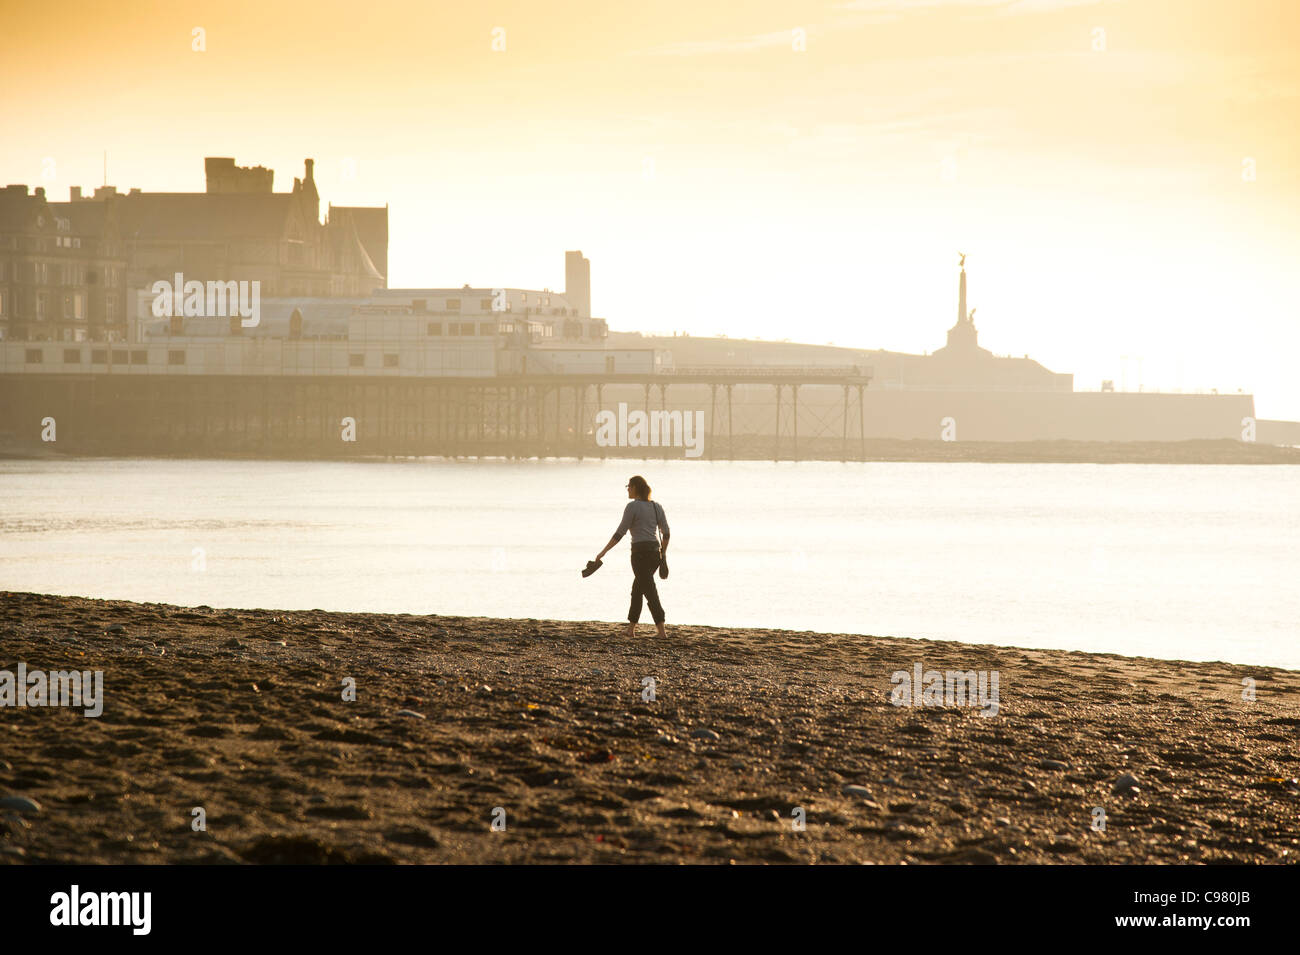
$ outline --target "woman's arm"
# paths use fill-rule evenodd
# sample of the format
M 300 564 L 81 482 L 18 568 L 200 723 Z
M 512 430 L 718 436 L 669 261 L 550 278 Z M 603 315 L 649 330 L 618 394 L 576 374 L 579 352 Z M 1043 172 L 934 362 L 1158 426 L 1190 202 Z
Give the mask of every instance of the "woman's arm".
M 666 554 L 668 547 L 670 534 L 666 529 L 662 533 L 661 554 Z
M 598 554 L 596 558 L 597 561 L 601 560 L 606 553 L 613 548 L 627 531 L 630 526 L 631 505 L 629 504 L 625 509 L 624 516 L 619 526 L 604 548 Z
M 616 545 L 621 535 L 614 535 L 602 550 L 597 554 L 596 559 L 598 561 L 602 559 L 604 555 Z

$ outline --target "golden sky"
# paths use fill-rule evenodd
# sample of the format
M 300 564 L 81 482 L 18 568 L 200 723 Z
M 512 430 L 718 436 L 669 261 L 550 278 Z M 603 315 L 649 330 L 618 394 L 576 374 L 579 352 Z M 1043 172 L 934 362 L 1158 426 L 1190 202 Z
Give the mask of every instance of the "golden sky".
M 63 3 L 56 8 L 3 0 L 5 28 L 0 31 L 0 181 L 43 184 L 55 199 L 104 180 L 124 189 L 202 191 L 204 155 L 273 167 L 282 192 L 313 156 L 323 202 L 391 205 L 390 285 L 563 286 L 563 250 L 580 247 L 592 260 L 593 308 L 615 328 L 758 336 L 920 352 L 938 347 L 954 317 L 957 251 L 965 252 L 981 343 L 1001 354 L 1029 354 L 1091 389 L 1105 377 L 1148 388 L 1253 390 L 1260 416 L 1300 419 L 1300 311 L 1292 279 L 1300 253 L 1300 3 L 1293 0 L 773 0 L 449 2 Z M 203 28 L 206 51 L 193 51 L 193 29 Z

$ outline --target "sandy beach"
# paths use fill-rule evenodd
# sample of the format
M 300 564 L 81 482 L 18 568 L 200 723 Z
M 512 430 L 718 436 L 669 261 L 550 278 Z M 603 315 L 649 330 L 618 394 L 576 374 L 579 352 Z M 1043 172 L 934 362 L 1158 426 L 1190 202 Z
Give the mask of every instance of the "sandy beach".
M 0 592 L 0 671 L 103 670 L 103 715 L 66 707 L 0 707 L 0 848 L 0 862 L 15 863 L 1000 863 L 1293 863 L 1300 852 L 1300 673 L 1275 669 L 862 636 L 673 626 L 663 641 L 646 624 L 629 640 L 619 624 L 373 614 L 195 608 Z M 934 670 L 997 672 L 997 715 L 969 705 L 893 705 L 893 673 Z M 1243 699 L 1245 679 L 1253 680 L 1255 700 Z

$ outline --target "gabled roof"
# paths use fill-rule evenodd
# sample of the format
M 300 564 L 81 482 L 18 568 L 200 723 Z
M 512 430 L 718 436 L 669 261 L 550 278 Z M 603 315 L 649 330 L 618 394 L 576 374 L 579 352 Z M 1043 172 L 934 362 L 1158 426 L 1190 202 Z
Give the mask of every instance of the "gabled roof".
M 350 213 L 337 218 L 331 216 L 330 225 L 336 252 L 341 255 L 341 260 L 346 262 L 349 255 L 359 263 L 361 272 L 384 285 L 385 277 L 372 259 L 358 232 L 356 220 Z M 337 211 L 331 208 L 331 213 Z
M 335 221 L 335 217 L 340 214 L 352 222 L 359 240 L 379 276 L 387 276 L 388 226 L 388 207 L 347 207 L 330 205 L 329 210 L 330 222 Z
M 204 239 L 281 238 L 285 233 L 297 198 L 290 194 L 141 193 L 122 197 L 120 201 L 121 233 L 126 238 L 175 240 Z

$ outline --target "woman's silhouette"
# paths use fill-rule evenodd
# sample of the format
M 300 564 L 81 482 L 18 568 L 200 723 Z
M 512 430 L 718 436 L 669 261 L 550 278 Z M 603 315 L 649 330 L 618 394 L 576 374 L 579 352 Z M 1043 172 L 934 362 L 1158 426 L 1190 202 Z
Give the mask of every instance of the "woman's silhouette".
M 597 562 L 620 541 L 625 533 L 631 530 L 631 563 L 634 576 L 628 620 L 627 636 L 632 637 L 641 613 L 643 596 L 655 623 L 659 636 L 665 636 L 665 614 L 659 599 L 654 576 L 667 549 L 670 535 L 668 524 L 662 506 L 650 500 L 651 488 L 641 475 L 631 477 L 626 489 L 631 499 L 625 508 L 621 523 L 607 544 L 596 557 Z M 656 529 L 662 530 L 662 544 L 657 540 Z

